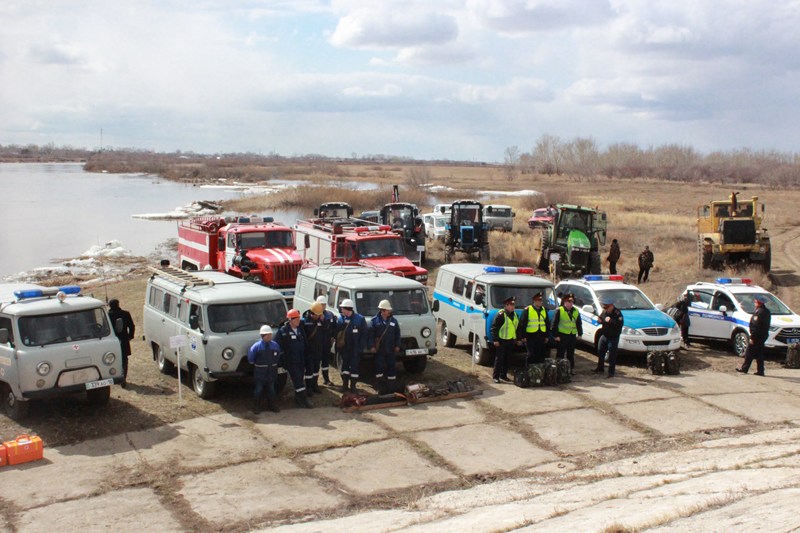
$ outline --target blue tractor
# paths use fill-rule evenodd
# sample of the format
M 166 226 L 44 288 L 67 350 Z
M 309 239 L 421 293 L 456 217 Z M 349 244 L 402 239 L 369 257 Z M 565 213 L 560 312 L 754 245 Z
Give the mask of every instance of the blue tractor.
M 459 200 L 451 204 L 450 219 L 446 226 L 444 261 L 450 263 L 455 252 L 459 252 L 471 255 L 477 254 L 477 261 L 490 262 L 490 251 L 488 239 L 489 232 L 488 225 L 483 219 L 483 207 L 480 202 L 472 200 Z M 446 212 L 445 208 L 441 208 L 442 213 Z

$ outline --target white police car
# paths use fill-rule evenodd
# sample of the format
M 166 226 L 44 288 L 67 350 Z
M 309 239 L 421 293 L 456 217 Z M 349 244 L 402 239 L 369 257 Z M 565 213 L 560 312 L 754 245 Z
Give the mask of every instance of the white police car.
M 731 341 L 734 353 L 743 357 L 749 343 L 749 323 L 755 305 L 754 300 L 756 296 L 763 297 L 771 314 L 771 323 L 769 336 L 765 344 L 766 348 L 785 348 L 789 344 L 800 342 L 800 317 L 770 292 L 756 285 L 748 278 L 718 278 L 713 282 L 699 282 L 688 286 L 681 296 L 688 293 L 689 299 L 690 337 Z
M 583 335 L 580 340 L 597 348 L 600 336 L 600 327 L 599 316 L 602 311 L 601 302 L 609 299 L 623 313 L 624 325 L 618 346 L 620 350 L 635 352 L 646 352 L 654 350 L 677 350 L 681 343 L 680 329 L 672 318 L 661 310 L 662 305 L 655 306 L 643 292 L 634 286 L 622 283 L 623 277 L 619 275 L 588 275 L 581 279 L 564 280 L 556 286 L 556 293 L 564 295 L 572 292 L 575 298 L 575 306 L 579 309 L 582 320 Z

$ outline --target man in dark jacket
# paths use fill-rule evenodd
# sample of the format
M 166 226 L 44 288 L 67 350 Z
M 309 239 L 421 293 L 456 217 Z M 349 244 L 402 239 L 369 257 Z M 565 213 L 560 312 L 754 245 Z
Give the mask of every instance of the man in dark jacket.
M 123 376 L 123 380 L 121 384 L 123 388 L 127 388 L 128 366 L 128 359 L 131 354 L 130 340 L 133 340 L 135 332 L 135 325 L 129 312 L 121 308 L 118 299 L 114 298 L 109 301 L 109 318 L 113 329 L 120 343 L 122 356 Z M 120 320 L 122 325 L 120 331 L 117 331 L 117 321 Z
M 690 319 L 689 314 L 690 302 L 688 293 L 685 293 L 675 306 L 676 310 L 674 319 L 681 328 L 681 335 L 684 347 L 690 347 L 689 335 Z
M 603 373 L 606 354 L 608 355 L 608 378 L 613 378 L 615 374 L 615 369 L 618 344 L 624 323 L 624 319 L 620 310 L 616 308 L 610 299 L 606 299 L 601 302 L 604 308 L 599 318 L 601 325 L 601 335 L 598 345 L 598 365 L 594 372 Z
M 548 354 L 548 339 L 550 332 L 550 326 L 546 310 L 543 305 L 543 294 L 539 292 L 532 297 L 532 305 L 527 306 L 523 311 L 520 318 L 517 334 L 517 339 L 523 339 L 526 345 L 528 356 L 528 362 L 534 364 L 543 363 Z
M 254 394 L 252 410 L 255 414 L 260 413 L 262 392 L 266 389 L 267 393 L 268 408 L 275 413 L 280 411 L 276 399 L 275 383 L 277 379 L 280 360 L 280 346 L 272 340 L 273 332 L 269 325 L 263 325 L 260 329 L 261 340 L 253 344 L 248 352 L 248 362 L 253 365 L 254 387 Z
M 396 379 L 396 357 L 401 348 L 401 335 L 399 323 L 392 315 L 392 307 L 389 300 L 382 300 L 378 306 L 379 311 L 372 319 L 370 325 L 367 345 L 375 349 L 375 365 L 377 385 L 380 390 L 384 389 L 383 384 L 384 375 L 386 376 L 386 380 L 393 384 Z
M 312 409 L 313 405 L 308 396 L 305 379 L 310 377 L 310 370 L 311 366 L 307 339 L 304 330 L 301 326 L 301 315 L 297 309 L 290 309 L 287 314 L 288 321 L 280 327 L 275 339 L 282 351 L 283 365 L 289 373 L 295 392 L 295 400 L 298 406 Z
M 771 313 L 766 306 L 766 299 L 761 296 L 755 296 L 755 309 L 751 317 L 749 325 L 750 335 L 749 345 L 745 355 L 745 360 L 741 367 L 736 368 L 736 371 L 747 374 L 754 357 L 757 362 L 757 371 L 754 375 L 764 376 L 764 345 L 768 337 L 771 320 Z
M 351 299 L 345 299 L 340 304 L 341 313 L 336 326 L 337 338 L 341 331 L 344 337 L 344 345 L 336 347 L 342 362 L 341 374 L 343 385 L 342 392 L 349 390 L 356 393 L 356 385 L 359 377 L 359 370 L 362 353 L 367 344 L 368 324 L 363 316 L 354 311 L 355 304 Z
M 583 335 L 582 322 L 579 311 L 574 308 L 574 295 L 571 293 L 564 295 L 561 299 L 561 306 L 556 310 L 552 325 L 552 329 L 557 346 L 557 359 L 565 357 L 569 360 L 571 371 L 574 375 L 574 355 L 577 339 L 577 337 Z
M 609 263 L 609 270 L 610 274 L 617 274 L 616 265 L 620 258 L 621 252 L 617 239 L 613 239 L 612 241 L 607 259 Z
M 495 383 L 506 382 L 511 381 L 508 376 L 508 360 L 513 354 L 515 344 L 518 344 L 517 337 L 517 332 L 519 321 L 515 311 L 515 297 L 509 297 L 504 300 L 504 309 L 496 314 L 492 323 L 490 330 L 490 334 L 495 350 L 495 358 L 493 372 L 493 379 Z
M 649 272 L 654 263 L 654 255 L 647 245 L 645 248 L 640 254 L 638 258 L 639 271 L 638 276 L 638 283 L 648 282 Z
M 303 314 L 301 322 L 308 342 L 310 367 L 306 372 L 306 386 L 309 393 L 320 393 L 322 392 L 318 385 L 318 381 L 320 366 L 324 361 L 327 373 L 327 365 L 329 358 L 331 343 L 330 345 L 331 334 L 325 319 L 323 306 L 319 302 L 314 302 L 309 309 Z

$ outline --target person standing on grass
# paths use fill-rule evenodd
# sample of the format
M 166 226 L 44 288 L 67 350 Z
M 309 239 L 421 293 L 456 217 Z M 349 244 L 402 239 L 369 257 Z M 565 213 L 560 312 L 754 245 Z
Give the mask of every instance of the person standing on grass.
M 617 274 L 616 265 L 620 258 L 621 254 L 620 248 L 617 239 L 613 239 L 612 241 L 607 259 L 609 263 L 609 270 L 610 274 Z
M 575 360 L 574 356 L 577 338 L 583 334 L 582 325 L 582 320 L 579 312 L 574 306 L 574 296 L 571 292 L 562 297 L 561 302 L 561 306 L 556 310 L 551 328 L 554 333 L 554 339 L 557 344 L 557 359 L 565 357 L 569 360 L 571 372 L 574 375 Z
M 649 272 L 654 263 L 654 254 L 649 248 L 649 246 L 645 246 L 644 250 L 639 254 L 638 261 L 639 268 L 638 279 L 638 283 L 648 282 Z
M 118 299 L 114 298 L 109 301 L 109 317 L 113 329 L 120 343 L 121 348 L 123 372 L 123 380 L 121 384 L 122 388 L 127 388 L 128 368 L 128 359 L 131 354 L 130 340 L 133 340 L 135 332 L 135 325 L 129 312 L 121 308 Z M 117 326 L 118 321 L 120 321 L 121 327 Z
M 504 309 L 496 314 L 491 326 L 490 333 L 495 349 L 495 358 L 493 372 L 493 377 L 494 383 L 507 382 L 511 381 L 508 376 L 508 362 L 513 353 L 515 344 L 518 344 L 517 337 L 517 333 L 519 321 L 515 311 L 515 298 L 512 295 L 503 301 Z
M 604 309 L 599 318 L 601 326 L 601 335 L 598 345 L 598 363 L 595 372 L 600 373 L 604 373 L 604 365 L 606 354 L 608 357 L 608 378 L 613 378 L 615 375 L 615 369 L 618 345 L 624 323 L 624 319 L 620 310 L 616 308 L 612 300 L 608 299 L 604 299 L 601 303 Z
M 769 330 L 771 321 L 771 313 L 766 306 L 766 299 L 761 296 L 756 296 L 754 301 L 755 305 L 755 309 L 751 317 L 749 326 L 750 334 L 749 344 L 745 356 L 745 360 L 741 367 L 736 368 L 737 372 L 747 374 L 754 358 L 757 362 L 757 370 L 755 375 L 764 376 L 764 346 L 769 334 Z
M 532 296 L 532 305 L 527 306 L 523 311 L 519 322 L 517 338 L 523 339 L 526 345 L 528 356 L 528 362 L 534 364 L 543 363 L 548 351 L 547 345 L 550 328 L 546 310 L 543 305 L 543 295 L 540 291 Z

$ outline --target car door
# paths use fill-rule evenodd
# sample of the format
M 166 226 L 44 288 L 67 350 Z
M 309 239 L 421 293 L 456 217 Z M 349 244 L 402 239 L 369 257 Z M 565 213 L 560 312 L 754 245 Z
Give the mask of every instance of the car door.
M 708 332 L 711 337 L 719 339 L 730 339 L 735 322 L 733 316 L 736 310 L 736 306 L 730 297 L 726 293 L 716 290 L 709 314 Z
M 689 335 L 697 337 L 712 337 L 712 332 L 714 329 L 714 322 L 719 320 L 721 313 L 711 313 L 711 307 L 714 296 L 714 291 L 709 289 L 688 289 L 687 293 L 689 300 L 689 316 L 690 320 Z
M 599 326 L 598 308 L 592 291 L 585 287 L 579 286 L 575 286 L 570 288 L 574 295 L 575 299 L 574 305 L 580 312 L 582 323 L 582 335 L 579 339 L 593 346 L 596 332 Z M 593 307 L 593 312 L 587 314 L 583 309 L 584 305 L 589 305 Z

